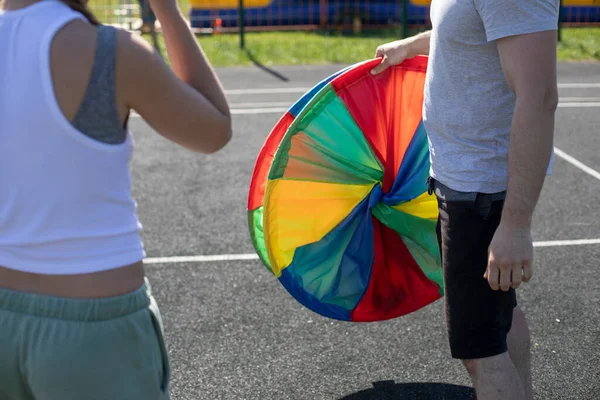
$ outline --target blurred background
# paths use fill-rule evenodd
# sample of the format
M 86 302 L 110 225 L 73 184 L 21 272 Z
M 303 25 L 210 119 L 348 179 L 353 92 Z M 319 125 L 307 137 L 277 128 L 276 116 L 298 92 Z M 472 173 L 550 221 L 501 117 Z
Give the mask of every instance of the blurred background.
M 214 65 L 219 66 L 247 65 L 258 62 L 268 65 L 312 64 L 357 62 L 373 55 L 376 47 L 381 43 L 411 35 L 430 28 L 429 13 L 430 0 L 180 0 L 180 6 Z M 561 0 L 559 60 L 600 60 L 600 0 Z M 153 40 L 157 48 L 163 50 L 159 24 L 144 0 L 90 0 L 91 8 L 103 23 L 115 25 L 147 35 L 148 40 Z

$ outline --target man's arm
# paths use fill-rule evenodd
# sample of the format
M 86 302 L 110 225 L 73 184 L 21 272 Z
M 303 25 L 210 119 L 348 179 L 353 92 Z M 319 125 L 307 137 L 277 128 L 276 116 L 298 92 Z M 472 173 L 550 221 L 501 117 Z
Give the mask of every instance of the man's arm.
M 418 55 L 429 55 L 431 31 L 426 31 L 411 37 L 382 45 L 377 48 L 375 58 L 382 57 L 381 63 L 376 66 L 371 72 L 375 75 L 380 73 L 387 69 L 388 67 L 402 63 L 404 60 L 412 58 Z
M 516 289 L 522 281 L 529 281 L 532 276 L 532 264 L 533 254 L 531 234 L 532 217 L 543 185 L 553 148 L 554 117 L 558 101 L 556 74 L 556 31 L 551 30 L 542 32 L 505 37 L 496 42 L 506 80 L 511 89 L 516 95 L 516 104 L 514 112 L 510 137 L 508 190 L 501 221 L 490 246 L 489 264 L 485 275 L 492 289 L 508 290 L 511 286 Z
M 411 45 L 410 45 L 412 53 L 413 54 L 409 54 L 409 58 L 419 55 L 429 55 L 430 46 L 431 30 L 429 30 L 418 34 L 412 37 L 407 39 Z
M 507 197 L 504 208 L 503 221 L 512 226 L 530 226 L 534 210 L 538 200 L 552 153 L 555 111 L 558 101 L 556 62 L 556 31 L 546 31 L 525 35 L 514 36 L 498 40 L 497 45 L 507 83 L 516 95 L 516 104 L 511 128 L 509 158 L 509 177 Z

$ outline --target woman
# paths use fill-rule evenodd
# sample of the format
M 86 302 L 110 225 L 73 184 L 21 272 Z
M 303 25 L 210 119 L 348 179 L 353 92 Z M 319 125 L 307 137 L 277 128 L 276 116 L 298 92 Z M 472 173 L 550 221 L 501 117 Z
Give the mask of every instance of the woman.
M 191 150 L 204 153 L 216 152 L 229 142 L 231 135 L 231 118 L 222 87 L 184 19 L 175 0 L 153 0 L 149 1 L 162 25 L 172 71 L 145 41 L 127 32 L 100 25 L 86 6 L 86 0 L 3 0 L 0 7 L 0 399 L 22 400 L 169 399 L 169 362 L 164 342 L 160 315 L 144 274 L 144 254 L 135 202 L 131 197 L 129 168 L 133 144 L 127 128 L 128 114 L 133 108 L 162 136 Z

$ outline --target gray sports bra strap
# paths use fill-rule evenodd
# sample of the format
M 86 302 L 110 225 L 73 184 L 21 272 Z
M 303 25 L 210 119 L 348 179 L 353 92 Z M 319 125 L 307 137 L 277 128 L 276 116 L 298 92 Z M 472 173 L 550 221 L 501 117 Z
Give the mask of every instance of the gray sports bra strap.
M 98 26 L 97 47 L 92 72 L 83 101 L 73 122 L 73 126 L 84 134 L 103 143 L 114 144 L 119 144 L 124 142 L 126 138 L 126 131 L 121 124 L 116 102 L 116 86 L 115 77 L 117 42 L 116 30 L 113 26 Z

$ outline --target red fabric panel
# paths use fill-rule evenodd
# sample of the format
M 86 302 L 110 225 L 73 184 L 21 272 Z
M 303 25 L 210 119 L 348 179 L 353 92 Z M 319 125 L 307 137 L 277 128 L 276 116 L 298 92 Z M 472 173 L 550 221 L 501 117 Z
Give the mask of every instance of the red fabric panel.
M 287 112 L 282 117 L 275 126 L 267 138 L 257 158 L 250 184 L 248 200 L 248 210 L 254 210 L 263 205 L 264 193 L 270 168 L 276 151 L 281 141 L 295 117 L 291 113 Z
M 366 322 L 391 319 L 413 312 L 441 298 L 439 288 L 424 275 L 397 233 L 379 222 L 376 218 L 372 217 L 374 232 L 374 243 L 375 255 L 369 285 L 365 294 L 351 315 L 351 320 L 357 322 Z
M 379 60 L 369 61 L 354 69 L 337 77 L 331 83 L 339 97 L 343 100 L 358 125 L 384 167 L 384 173 L 383 187 L 384 193 L 390 190 L 398 173 L 403 157 L 422 118 L 423 90 L 428 57 L 415 57 L 376 76 L 370 74 L 371 69 L 378 64 Z

